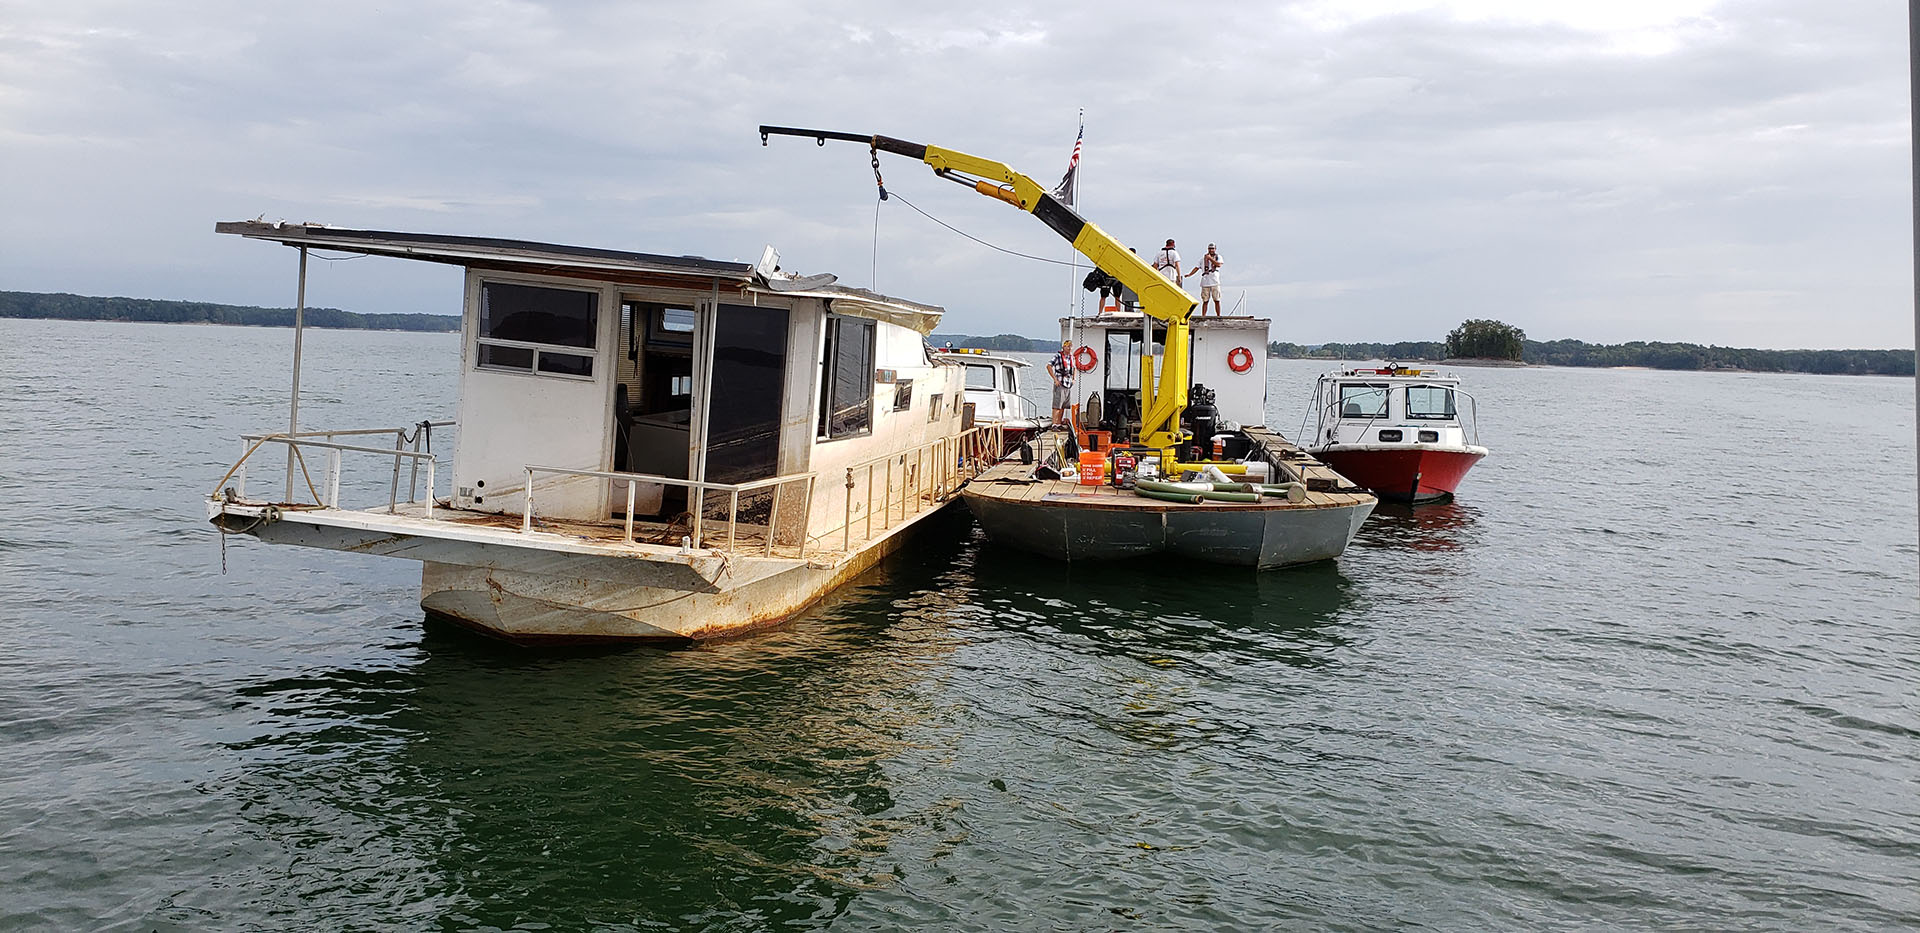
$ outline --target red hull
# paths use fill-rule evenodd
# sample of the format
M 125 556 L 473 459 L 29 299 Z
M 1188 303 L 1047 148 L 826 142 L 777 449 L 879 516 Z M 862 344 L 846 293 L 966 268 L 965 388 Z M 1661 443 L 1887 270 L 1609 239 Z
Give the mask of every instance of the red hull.
M 1368 489 L 1382 499 L 1406 502 L 1429 501 L 1451 497 L 1469 470 L 1484 454 L 1476 452 L 1410 447 L 1393 449 L 1374 449 L 1334 448 L 1315 451 L 1314 456 L 1354 483 Z

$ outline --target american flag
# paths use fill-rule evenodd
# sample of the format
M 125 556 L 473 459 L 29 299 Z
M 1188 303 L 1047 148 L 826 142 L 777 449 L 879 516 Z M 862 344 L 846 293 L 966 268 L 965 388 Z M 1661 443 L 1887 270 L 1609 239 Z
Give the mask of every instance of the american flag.
M 1053 197 L 1069 207 L 1075 205 L 1077 186 L 1077 170 L 1080 160 L 1085 123 L 1081 123 L 1067 171 L 1053 193 Z

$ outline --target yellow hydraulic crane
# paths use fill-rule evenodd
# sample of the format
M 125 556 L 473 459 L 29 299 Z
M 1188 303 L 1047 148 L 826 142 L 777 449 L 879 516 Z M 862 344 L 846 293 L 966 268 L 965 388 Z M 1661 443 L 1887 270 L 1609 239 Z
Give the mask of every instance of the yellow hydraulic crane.
M 1006 164 L 953 150 L 877 135 L 869 136 L 831 131 L 762 125 L 758 128 L 764 146 L 771 134 L 812 138 L 822 145 L 829 139 L 868 144 L 878 183 L 879 173 L 878 153 L 887 152 L 924 162 L 938 175 L 1031 213 L 1072 244 L 1077 251 L 1138 295 L 1144 314 L 1167 325 L 1159 379 L 1155 378 L 1150 338 L 1143 346 L 1140 380 L 1142 409 L 1139 443 L 1159 451 L 1165 465 L 1175 465 L 1180 447 L 1192 437 L 1180 424 L 1189 399 L 1189 320 L 1197 301 L 1104 231 L 1052 197 L 1038 182 Z

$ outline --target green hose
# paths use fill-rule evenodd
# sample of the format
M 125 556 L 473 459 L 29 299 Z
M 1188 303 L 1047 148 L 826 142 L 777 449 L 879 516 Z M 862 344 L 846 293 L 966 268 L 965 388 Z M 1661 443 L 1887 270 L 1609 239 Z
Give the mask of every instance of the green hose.
M 1158 490 L 1139 486 L 1134 489 L 1135 494 L 1142 497 L 1164 501 L 1191 504 L 1198 504 L 1202 502 L 1202 494 L 1190 492 L 1175 492 Z
M 1199 490 L 1161 481 L 1148 479 L 1139 479 L 1135 481 L 1137 488 L 1155 491 L 1185 495 L 1193 495 L 1198 494 Z
M 1259 493 L 1215 491 L 1196 494 L 1202 498 L 1211 501 L 1250 503 L 1257 503 L 1260 498 Z

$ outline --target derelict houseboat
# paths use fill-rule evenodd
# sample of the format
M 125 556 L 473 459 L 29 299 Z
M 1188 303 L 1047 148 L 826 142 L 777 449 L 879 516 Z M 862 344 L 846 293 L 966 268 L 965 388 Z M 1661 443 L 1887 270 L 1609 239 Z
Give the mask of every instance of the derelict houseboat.
M 703 639 L 781 622 L 897 547 L 908 530 L 953 500 L 957 487 L 999 453 L 998 428 L 966 424 L 964 368 L 925 345 L 942 309 L 780 272 L 773 252 L 752 264 L 483 238 L 383 232 L 257 222 L 219 223 L 216 231 L 300 248 L 303 308 L 307 248 L 453 264 L 466 269 L 457 419 L 398 428 L 303 430 L 297 426 L 298 336 L 295 357 L 295 416 L 288 432 L 248 435 L 245 455 L 208 499 L 209 518 L 225 532 L 251 534 L 263 541 L 408 558 L 423 562 L 421 605 L 429 613 L 516 642 Z M 344 459 L 371 464 L 351 488 L 371 494 L 371 508 L 342 505 Z M 433 428 L 456 427 L 450 471 L 419 442 Z
M 1477 444 L 1477 406 L 1471 396 L 1459 390 L 1459 378 L 1390 363 L 1384 367 L 1353 369 L 1324 374 L 1317 380 L 1312 410 L 1316 419 L 1309 451 L 1348 479 L 1386 500 L 1414 503 L 1450 500 L 1472 466 L 1487 455 L 1488 449 Z
M 1074 344 L 1074 430 L 1044 433 L 1033 442 L 1036 465 L 1009 460 L 985 472 L 961 491 L 964 500 L 992 541 L 1062 560 L 1101 560 L 1163 555 L 1265 569 L 1334 558 L 1342 554 L 1377 501 L 1265 425 L 1267 320 L 1245 316 L 1189 319 L 1191 397 L 1181 421 L 1191 441 L 1182 446 L 1178 464 L 1167 464 L 1139 439 L 1143 406 L 1153 402 L 1155 377 L 1174 368 L 1164 364 L 1166 329 L 1142 313 L 1122 313 L 1061 319 L 1062 337 Z M 1234 489 L 1178 481 L 1187 469 L 1218 470 Z

